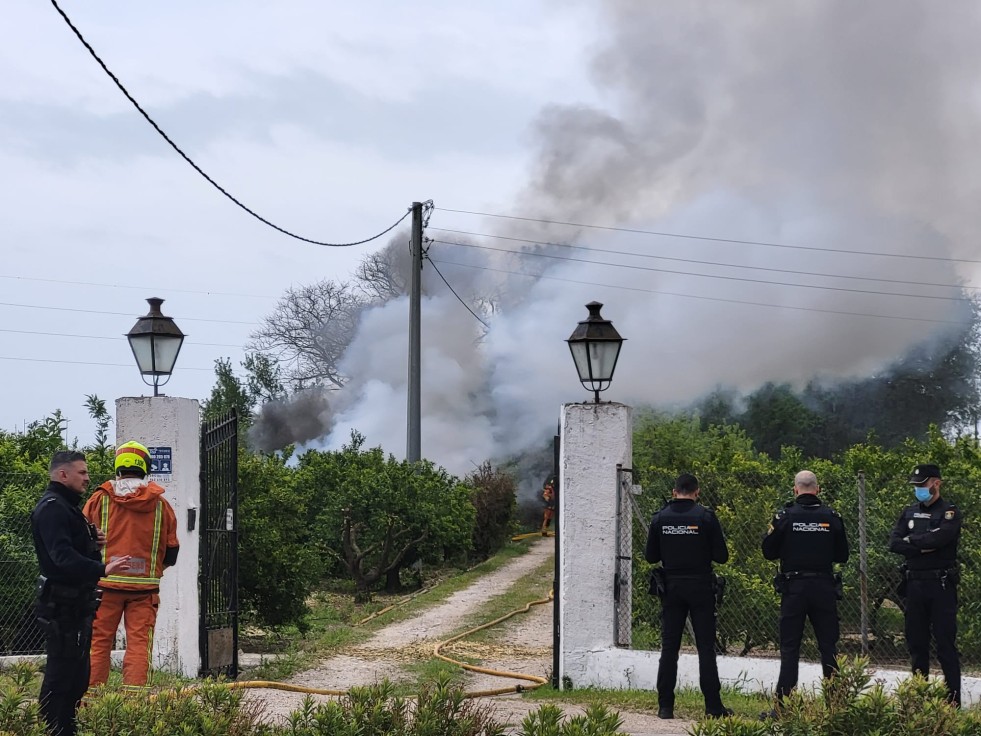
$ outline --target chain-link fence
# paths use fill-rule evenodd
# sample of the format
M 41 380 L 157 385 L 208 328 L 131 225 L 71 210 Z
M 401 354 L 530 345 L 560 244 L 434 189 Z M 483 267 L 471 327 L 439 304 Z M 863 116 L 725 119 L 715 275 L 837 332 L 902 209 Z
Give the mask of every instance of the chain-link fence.
M 30 514 L 48 479 L 35 473 L 0 473 L 0 655 L 43 652 L 43 636 L 34 618 L 33 609 L 34 594 L 38 573 L 38 567 L 30 530 Z
M 844 577 L 844 598 L 838 603 L 841 626 L 840 653 L 867 655 L 875 665 L 908 666 L 902 603 L 896 592 L 902 558 L 888 551 L 890 534 L 903 508 L 914 500 L 907 477 L 868 477 L 840 472 L 819 476 L 822 500 L 838 511 L 845 522 L 850 548 L 850 560 L 840 567 Z M 730 563 L 715 568 L 727 581 L 725 597 L 718 614 L 717 652 L 739 656 L 779 656 L 778 630 L 779 600 L 771 582 L 779 564 L 762 558 L 761 542 L 774 512 L 792 499 L 792 479 L 776 479 L 768 474 L 728 472 L 722 484 L 709 473 L 697 473 L 701 484 L 701 502 L 715 510 L 725 531 L 730 552 Z M 944 478 L 941 495 L 956 504 L 965 516 L 959 548 L 960 567 L 958 644 L 966 671 L 981 671 L 981 525 L 981 501 L 974 486 L 963 478 Z M 642 494 L 625 494 L 622 506 L 632 516 L 633 550 L 632 648 L 655 649 L 660 645 L 660 602 L 647 592 L 650 566 L 643 558 L 650 519 L 670 496 L 674 476 L 661 475 L 644 479 Z M 820 661 L 811 627 L 807 625 L 801 659 Z M 689 631 L 684 646 L 695 648 Z
M 34 617 L 34 598 L 39 570 L 31 532 L 30 515 L 48 482 L 47 473 L 39 472 L 0 472 L 0 655 L 44 653 L 43 635 Z M 96 487 L 103 479 L 91 479 L 90 489 Z

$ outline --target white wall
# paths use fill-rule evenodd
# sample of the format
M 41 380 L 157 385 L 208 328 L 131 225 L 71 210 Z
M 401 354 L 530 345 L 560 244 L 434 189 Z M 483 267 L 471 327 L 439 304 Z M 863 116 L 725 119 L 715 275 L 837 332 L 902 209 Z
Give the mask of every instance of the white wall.
M 565 404 L 562 408 L 559 497 L 560 623 L 559 683 L 570 680 L 575 688 L 589 677 L 589 661 L 592 653 L 614 647 L 615 630 L 614 583 L 616 560 L 617 463 L 630 468 L 632 449 L 632 416 L 630 407 L 614 403 Z
M 200 409 L 197 400 L 162 396 L 155 397 L 121 398 L 116 400 L 116 422 L 117 444 L 134 440 L 149 447 L 171 447 L 173 467 L 170 474 L 150 476 L 166 489 L 165 497 L 174 509 L 177 517 L 180 548 L 177 564 L 165 572 L 161 586 L 161 599 L 154 639 L 154 666 L 159 669 L 195 678 L 200 668 L 198 567 L 199 553 L 199 517 L 192 532 L 187 529 L 190 510 L 197 515 L 200 503 Z

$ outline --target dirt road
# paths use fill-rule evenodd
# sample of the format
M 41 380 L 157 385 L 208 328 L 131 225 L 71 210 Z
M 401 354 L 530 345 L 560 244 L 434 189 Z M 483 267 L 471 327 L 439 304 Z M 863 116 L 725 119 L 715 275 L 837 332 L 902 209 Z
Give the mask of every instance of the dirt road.
M 405 664 L 431 659 L 433 646 L 457 631 L 467 618 L 478 612 L 483 604 L 506 591 L 518 579 L 532 572 L 553 555 L 551 540 L 534 543 L 529 552 L 454 594 L 444 602 L 413 617 L 384 628 L 363 644 L 321 662 L 314 668 L 297 674 L 289 681 L 294 684 L 327 689 L 345 689 L 355 685 L 371 684 L 386 678 L 393 681 L 416 678 L 402 668 Z M 548 676 L 551 668 L 552 610 L 548 605 L 534 607 L 530 613 L 517 616 L 503 624 L 491 643 L 472 644 L 462 641 L 451 652 L 478 658 L 483 668 Z M 632 736 L 683 735 L 691 722 L 681 720 L 663 721 L 651 713 L 630 713 L 621 711 L 624 731 Z M 249 699 L 261 702 L 271 718 L 282 718 L 303 701 L 304 695 L 274 690 L 249 691 Z M 528 712 L 536 709 L 538 704 L 515 695 L 485 698 L 499 720 L 517 725 Z M 481 674 L 467 673 L 463 685 L 469 691 L 506 687 L 519 682 Z M 568 714 L 582 712 L 580 706 L 560 704 Z

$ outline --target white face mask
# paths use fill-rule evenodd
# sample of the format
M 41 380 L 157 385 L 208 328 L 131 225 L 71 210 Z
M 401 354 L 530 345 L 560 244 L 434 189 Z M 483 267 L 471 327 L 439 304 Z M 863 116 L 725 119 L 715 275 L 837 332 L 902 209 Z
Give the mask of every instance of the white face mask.
M 141 486 L 145 485 L 145 479 L 127 477 L 116 479 L 113 484 L 115 496 L 127 496 L 136 492 Z

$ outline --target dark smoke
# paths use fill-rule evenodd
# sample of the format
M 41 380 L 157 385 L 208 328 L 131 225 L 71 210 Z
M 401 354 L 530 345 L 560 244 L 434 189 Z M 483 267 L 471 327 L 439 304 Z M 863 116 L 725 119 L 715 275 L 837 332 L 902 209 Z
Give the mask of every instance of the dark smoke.
M 261 407 L 249 432 L 249 441 L 254 449 L 265 452 L 278 451 L 291 444 L 304 443 L 323 435 L 329 430 L 331 417 L 330 406 L 325 392 L 318 388 L 302 389 L 284 399 L 271 401 Z

